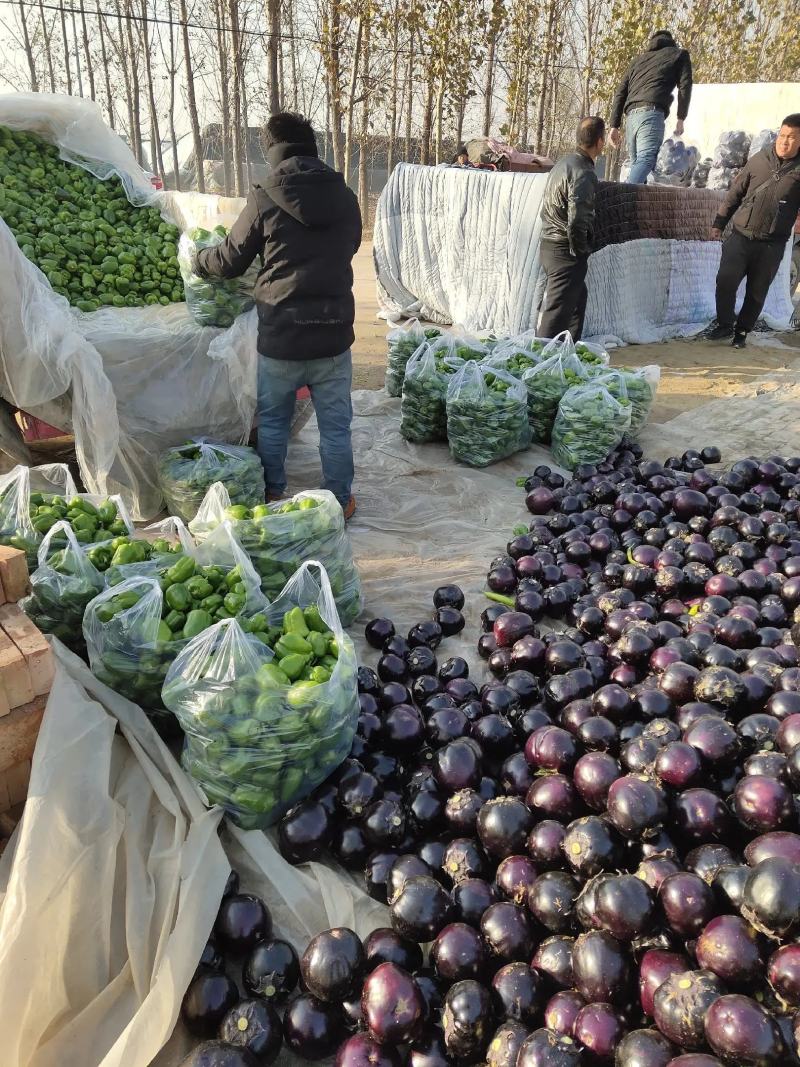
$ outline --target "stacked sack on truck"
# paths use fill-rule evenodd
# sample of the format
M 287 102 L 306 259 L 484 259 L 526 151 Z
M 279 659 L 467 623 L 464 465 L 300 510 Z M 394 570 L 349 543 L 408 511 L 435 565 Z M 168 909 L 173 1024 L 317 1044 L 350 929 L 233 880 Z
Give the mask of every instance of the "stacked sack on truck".
M 707 188 L 713 190 L 728 190 L 739 171 L 746 163 L 750 149 L 750 136 L 743 130 L 725 131 L 721 136 L 713 157 L 713 164 L 709 172 L 707 183 Z
M 690 185 L 693 174 L 699 158 L 698 150 L 692 146 L 688 146 L 679 138 L 669 138 L 663 142 L 659 151 L 652 177 L 652 183 L 686 187 Z

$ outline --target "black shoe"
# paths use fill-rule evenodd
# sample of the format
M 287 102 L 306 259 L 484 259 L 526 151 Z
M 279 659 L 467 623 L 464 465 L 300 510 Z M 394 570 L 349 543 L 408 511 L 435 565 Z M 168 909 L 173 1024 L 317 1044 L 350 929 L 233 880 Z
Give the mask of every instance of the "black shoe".
M 747 347 L 746 342 L 746 334 L 741 332 L 736 332 L 731 343 L 733 348 L 738 349 L 744 349 Z
M 727 326 L 713 321 L 703 332 L 701 335 L 705 340 L 714 341 L 726 340 L 732 337 L 734 332 L 732 326 Z

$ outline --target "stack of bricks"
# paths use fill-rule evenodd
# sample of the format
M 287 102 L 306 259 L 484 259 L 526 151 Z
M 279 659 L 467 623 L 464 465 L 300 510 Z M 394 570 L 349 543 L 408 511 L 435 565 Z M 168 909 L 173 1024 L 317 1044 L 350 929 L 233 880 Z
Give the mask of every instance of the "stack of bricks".
M 29 576 L 24 552 L 0 545 L 0 814 L 24 802 L 27 795 L 33 751 L 54 673 L 53 656 L 47 640 L 30 619 L 20 609 L 16 603 L 29 591 Z

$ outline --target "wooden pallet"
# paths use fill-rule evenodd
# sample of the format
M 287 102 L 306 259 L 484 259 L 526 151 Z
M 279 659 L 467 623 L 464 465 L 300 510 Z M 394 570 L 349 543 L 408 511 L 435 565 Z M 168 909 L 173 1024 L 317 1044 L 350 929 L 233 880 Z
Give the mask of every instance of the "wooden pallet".
M 54 659 L 48 641 L 35 625 L 22 611 L 16 602 L 24 596 L 29 587 L 29 577 L 24 552 L 0 545 L 0 844 L 12 832 L 26 799 L 35 744 L 54 674 Z

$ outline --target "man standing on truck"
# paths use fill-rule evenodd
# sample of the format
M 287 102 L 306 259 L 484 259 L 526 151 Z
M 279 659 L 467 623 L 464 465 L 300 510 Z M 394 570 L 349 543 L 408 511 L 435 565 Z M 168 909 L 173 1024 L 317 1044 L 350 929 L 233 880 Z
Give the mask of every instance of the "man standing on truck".
M 336 495 L 348 520 L 356 509 L 351 490 L 354 473 L 351 439 L 351 397 L 354 308 L 352 260 L 361 242 L 361 218 L 357 199 L 340 174 L 320 160 L 312 126 L 303 116 L 285 111 L 269 117 L 264 134 L 269 177 L 251 190 L 246 205 L 224 242 L 196 253 L 195 272 L 204 277 L 235 278 L 244 274 L 258 255 L 262 260 L 254 291 L 258 320 L 258 449 L 265 471 L 268 500 L 284 497 L 287 484 L 285 463 L 297 389 L 309 387 L 319 426 L 323 487 Z
M 569 330 L 574 340 L 581 338 L 587 303 L 587 290 L 585 281 L 594 232 L 595 199 L 598 182 L 594 162 L 602 152 L 605 144 L 605 125 L 602 117 L 583 118 L 578 128 L 576 150 L 556 163 L 549 175 L 540 210 L 541 228 L 540 261 L 547 276 L 546 290 L 538 332 L 541 337 L 552 338 L 564 330 Z
M 716 283 L 716 321 L 704 332 L 707 339 L 717 341 L 732 338 L 733 348 L 746 348 L 746 336 L 754 327 L 762 310 L 771 284 L 777 273 L 800 209 L 800 113 L 794 113 L 784 119 L 774 143 L 751 157 L 736 177 L 712 225 L 711 238 L 720 241 L 724 228 L 733 219 L 732 232 L 724 242 Z M 738 317 L 734 314 L 738 287 L 746 278 L 746 291 Z
M 689 53 L 677 45 L 671 33 L 666 30 L 658 30 L 650 39 L 647 49 L 632 60 L 616 92 L 612 106 L 609 140 L 615 149 L 620 146 L 623 112 L 626 118 L 626 133 L 630 164 L 629 183 L 644 184 L 654 168 L 664 138 L 665 124 L 673 102 L 673 92 L 677 86 L 678 94 L 677 120 L 673 136 L 682 137 L 688 112 L 692 88 L 692 67 Z

